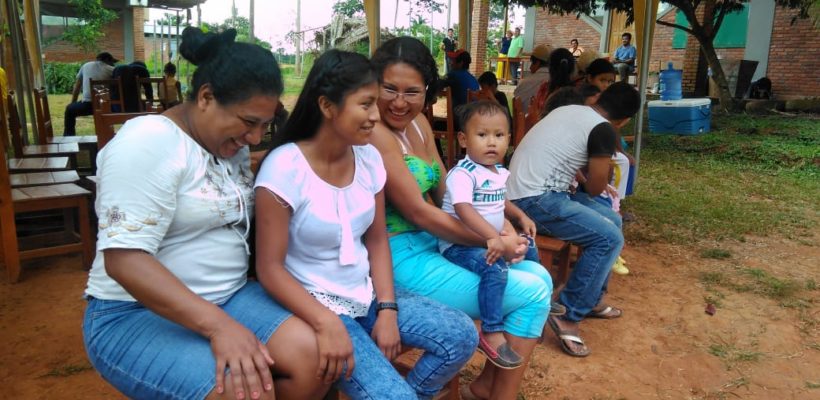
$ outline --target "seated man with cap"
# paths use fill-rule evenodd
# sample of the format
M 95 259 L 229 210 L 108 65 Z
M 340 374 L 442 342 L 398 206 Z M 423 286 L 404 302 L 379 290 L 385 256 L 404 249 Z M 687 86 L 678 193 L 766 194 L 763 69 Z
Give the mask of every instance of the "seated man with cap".
M 519 97 L 522 101 L 523 110 L 527 110 L 531 99 L 536 95 L 541 84 L 549 81 L 549 56 L 551 52 L 551 46 L 542 44 L 535 47 L 530 56 L 530 69 L 531 74 L 522 79 L 519 83 L 514 92 L 514 97 Z
M 118 61 L 109 52 L 103 52 L 97 55 L 96 60 L 85 63 L 80 69 L 73 89 L 71 102 L 67 105 L 64 116 L 64 136 L 75 136 L 76 116 L 93 115 L 92 96 L 90 80 L 98 80 L 111 79 L 114 66 Z M 77 101 L 80 93 L 80 89 L 82 89 L 82 97 L 81 101 Z

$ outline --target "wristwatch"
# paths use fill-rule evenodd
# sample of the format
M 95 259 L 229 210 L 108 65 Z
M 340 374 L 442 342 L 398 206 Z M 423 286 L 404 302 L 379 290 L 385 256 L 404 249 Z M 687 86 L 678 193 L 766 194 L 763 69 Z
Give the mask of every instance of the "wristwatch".
M 388 309 L 394 310 L 398 313 L 398 304 L 394 302 L 379 302 L 376 307 L 377 313 L 383 310 Z

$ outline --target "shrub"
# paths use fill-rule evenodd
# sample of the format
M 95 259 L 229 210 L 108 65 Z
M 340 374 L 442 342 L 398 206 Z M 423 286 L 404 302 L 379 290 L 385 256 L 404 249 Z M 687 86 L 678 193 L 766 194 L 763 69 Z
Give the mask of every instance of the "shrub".
M 80 63 L 70 63 L 53 62 L 45 64 L 45 69 L 46 84 L 50 94 L 71 94 L 76 78 L 78 72 L 82 64 Z

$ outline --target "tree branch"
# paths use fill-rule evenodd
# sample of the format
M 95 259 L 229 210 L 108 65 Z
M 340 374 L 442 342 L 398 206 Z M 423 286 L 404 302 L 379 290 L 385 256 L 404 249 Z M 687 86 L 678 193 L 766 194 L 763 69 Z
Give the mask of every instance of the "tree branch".
M 721 5 L 718 16 L 715 20 L 713 27 L 713 32 L 712 36 L 715 37 L 719 31 L 720 28 L 725 17 L 729 12 L 730 7 L 728 6 L 729 2 L 720 3 Z
M 682 30 L 694 36 L 695 36 L 695 34 L 693 30 L 689 28 L 676 24 L 668 22 L 661 20 L 657 20 L 656 23 L 660 25 L 668 26 L 674 28 Z

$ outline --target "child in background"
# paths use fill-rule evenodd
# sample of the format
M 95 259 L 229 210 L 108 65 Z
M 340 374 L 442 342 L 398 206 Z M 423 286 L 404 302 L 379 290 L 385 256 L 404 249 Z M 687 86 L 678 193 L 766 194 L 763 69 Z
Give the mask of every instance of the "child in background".
M 169 62 L 164 67 L 164 80 L 159 86 L 159 92 L 158 96 L 163 107 L 166 110 L 182 102 L 181 84 L 175 79 L 177 69 L 173 63 Z
M 462 129 L 458 135 L 459 142 L 468 154 L 447 175 L 442 209 L 460 220 L 467 226 L 487 240 L 487 249 L 459 245 L 440 240 L 439 245 L 442 255 L 450 261 L 479 275 L 479 308 L 482 323 L 478 349 L 487 356 L 488 360 L 500 368 L 513 369 L 522 365 L 523 359 L 509 346 L 503 333 L 504 329 L 502 306 L 503 294 L 507 284 L 508 262 L 502 256 L 504 248 L 500 236 L 500 231 L 514 232 L 510 220 L 514 221 L 526 235 L 534 238 L 536 231 L 534 222 L 506 198 L 506 182 L 510 172 L 500 164 L 510 143 L 509 118 L 504 107 L 492 100 L 479 100 L 460 107 L 457 113 Z M 531 245 L 525 259 L 538 261 L 537 250 Z

